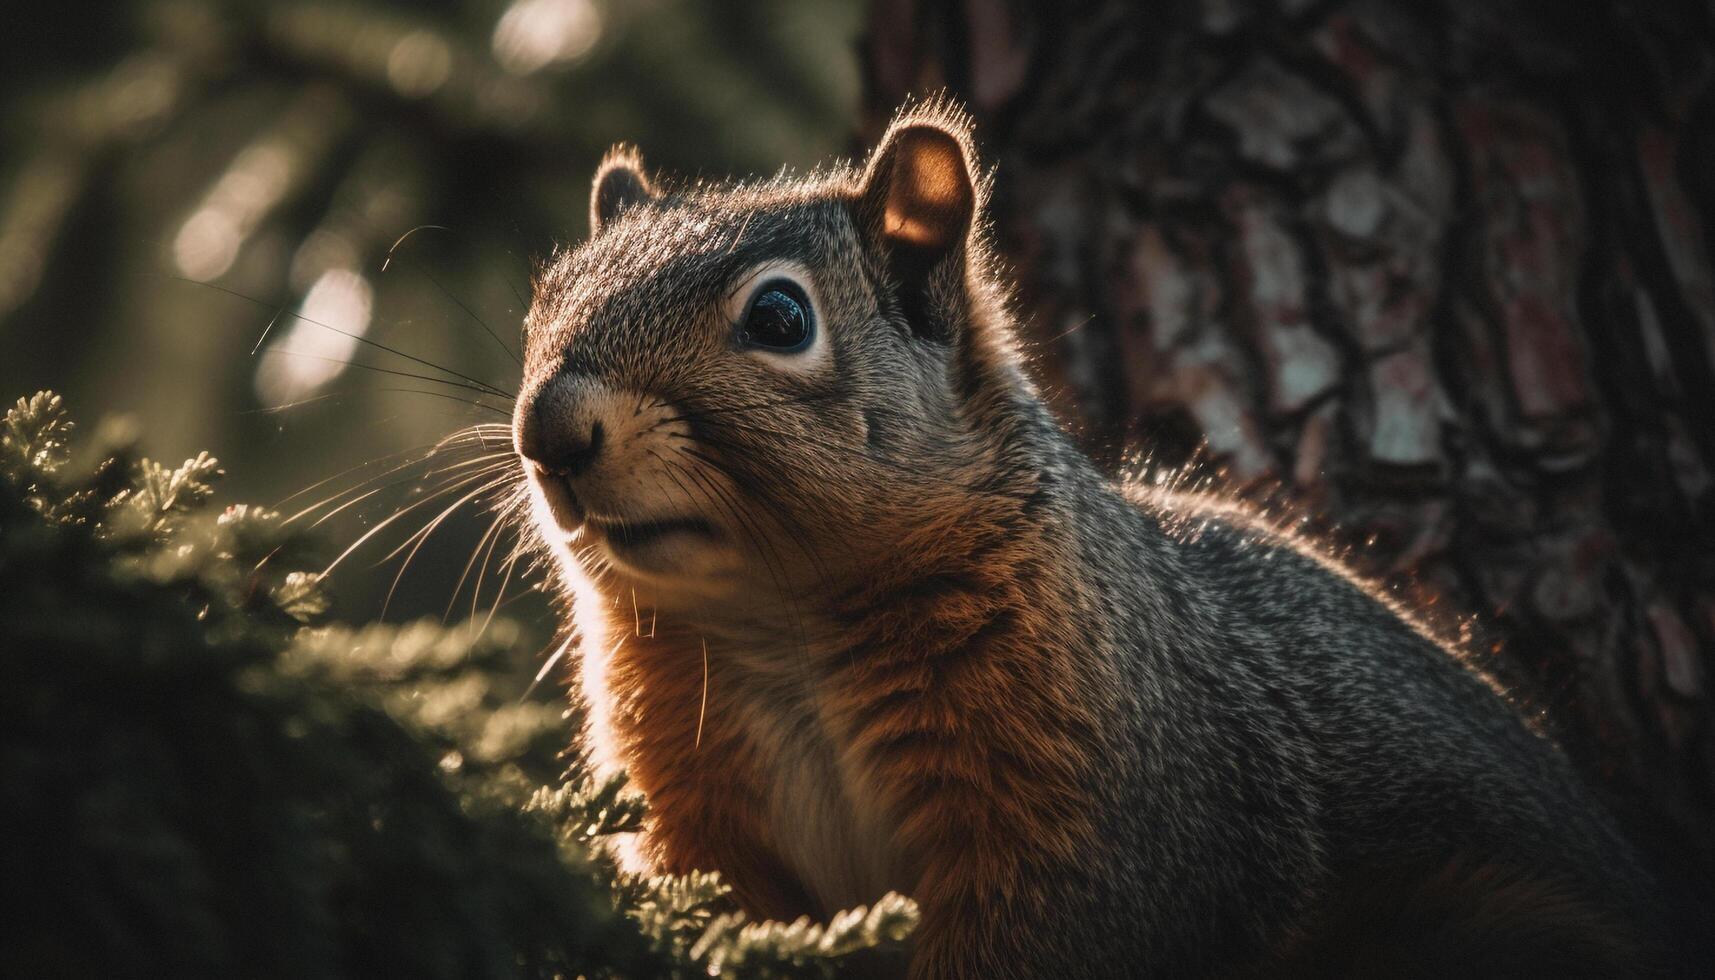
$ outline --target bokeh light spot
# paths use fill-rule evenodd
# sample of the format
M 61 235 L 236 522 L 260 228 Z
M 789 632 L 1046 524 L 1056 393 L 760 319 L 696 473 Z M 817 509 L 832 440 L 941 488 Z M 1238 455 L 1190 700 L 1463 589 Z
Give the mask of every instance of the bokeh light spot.
M 271 408 L 303 399 L 341 374 L 371 323 L 375 291 L 367 278 L 350 269 L 331 269 L 321 274 L 305 295 L 294 318 L 276 324 L 274 336 L 256 369 L 255 388 L 260 401 Z
M 243 236 L 232 215 L 223 209 L 211 206 L 199 209 L 184 223 L 174 241 L 173 256 L 175 265 L 184 276 L 197 281 L 210 281 L 224 274 L 235 261 Z
M 442 86 L 451 74 L 452 56 L 447 43 L 431 32 L 417 29 L 404 36 L 392 48 L 387 59 L 387 76 L 390 84 L 402 96 L 408 98 L 421 98 L 430 95 Z
M 600 12 L 590 0 L 515 0 L 501 16 L 494 31 L 491 44 L 494 57 L 506 71 L 519 75 L 529 74 L 553 65 L 575 61 L 590 53 L 600 36 L 602 25 Z

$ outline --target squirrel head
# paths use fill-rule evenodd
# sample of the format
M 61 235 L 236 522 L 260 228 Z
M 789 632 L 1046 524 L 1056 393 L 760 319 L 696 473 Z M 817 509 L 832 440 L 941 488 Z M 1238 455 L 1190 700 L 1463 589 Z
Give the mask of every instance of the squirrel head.
M 525 329 L 525 378 L 515 414 L 515 440 L 532 488 L 537 529 L 563 562 L 594 579 L 648 592 L 661 607 L 717 604 L 722 609 L 761 607 L 872 574 L 906 549 L 935 547 L 996 489 L 1007 433 L 994 417 L 1005 403 L 1031 397 L 1015 356 L 987 246 L 983 211 L 988 184 L 976 167 L 968 117 L 938 101 L 904 111 L 862 165 L 756 183 L 665 186 L 649 175 L 635 149 L 616 147 L 601 165 L 591 189 L 591 238 L 550 258 L 538 275 Z

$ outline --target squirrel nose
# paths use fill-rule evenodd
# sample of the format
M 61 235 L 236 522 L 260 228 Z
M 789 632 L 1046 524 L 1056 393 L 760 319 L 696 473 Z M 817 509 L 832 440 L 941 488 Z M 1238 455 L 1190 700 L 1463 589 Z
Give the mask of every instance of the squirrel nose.
M 601 454 L 605 435 L 601 420 L 589 420 L 564 398 L 553 398 L 549 392 L 543 392 L 521 416 L 518 434 L 518 452 L 541 468 L 565 478 L 575 478 L 589 469 Z

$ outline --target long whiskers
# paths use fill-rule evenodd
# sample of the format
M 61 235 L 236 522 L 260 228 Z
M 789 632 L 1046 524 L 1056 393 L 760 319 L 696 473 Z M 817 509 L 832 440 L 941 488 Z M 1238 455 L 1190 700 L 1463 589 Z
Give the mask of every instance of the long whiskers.
M 443 295 L 454 303 L 474 321 L 518 364 L 523 364 L 517 353 L 508 345 L 466 304 L 455 296 L 434 276 L 425 269 L 418 268 Z M 390 247 L 381 267 L 383 274 L 389 269 L 400 247 L 417 232 L 426 230 L 451 231 L 449 227 L 433 224 L 420 224 L 406 231 Z M 522 307 L 523 301 L 514 288 L 514 297 Z M 509 279 L 507 285 L 511 288 Z
M 702 694 L 695 740 L 693 749 L 699 749 L 706 715 L 709 685 L 709 661 L 706 636 L 702 641 L 702 657 L 703 675 Z
M 486 470 L 479 470 L 474 474 L 461 477 L 442 490 L 400 508 L 366 532 L 350 545 L 323 570 L 322 575 L 328 574 L 371 539 L 402 518 L 421 507 L 439 499 L 442 494 L 454 492 L 476 482 L 484 480 L 490 473 Z M 493 487 L 485 482 L 477 491 L 466 495 L 454 507 L 442 513 L 447 513 Z M 509 467 L 509 463 L 492 464 L 497 470 Z
M 819 579 L 826 580 L 830 577 L 819 552 L 810 542 L 806 529 L 797 521 L 790 516 L 790 509 L 782 506 L 770 506 L 763 511 L 793 542 L 798 548 L 814 565 Z M 771 497 L 765 486 L 717 458 L 696 448 L 681 445 L 680 452 L 702 463 L 725 477 L 741 491 L 756 499 L 767 501 Z
M 802 440 L 800 434 L 773 428 L 758 423 L 729 420 L 701 426 L 695 436 L 671 434 L 684 441 L 743 455 L 754 456 L 776 448 L 759 443 L 772 442 L 786 452 Z M 939 484 L 966 494 L 1019 500 L 1023 497 L 1019 492 L 998 488 L 989 482 L 964 482 L 913 467 L 883 456 L 828 441 L 818 443 L 818 451 L 837 453 L 847 458 L 906 475 L 913 480 Z M 721 430 L 756 437 L 759 442 L 746 444 L 723 438 L 718 434 Z M 697 417 L 686 415 L 686 421 L 698 421 Z
M 486 465 L 449 480 L 420 500 L 403 509 L 411 509 L 445 497 L 473 483 L 479 483 L 478 488 L 467 494 L 452 506 L 443 510 L 441 514 L 380 559 L 376 564 L 382 564 L 397 556 L 419 538 L 432 534 L 437 524 L 464 502 L 511 482 L 512 461 L 503 459 Z
M 747 509 L 713 479 L 693 468 L 663 459 L 671 472 L 676 472 L 701 490 L 702 501 L 731 519 L 731 526 L 755 546 L 778 596 L 786 610 L 789 627 L 797 637 L 800 649 L 808 649 L 808 639 L 797 594 L 788 585 L 784 561 Z
M 397 555 L 409 545 L 409 551 L 395 576 L 382 609 L 383 619 L 394 592 L 418 552 L 444 521 L 461 507 L 481 496 L 509 483 L 509 478 L 503 471 L 499 476 L 489 479 L 445 508 L 404 542 L 375 564 L 379 566 Z M 506 464 L 499 464 L 495 469 L 503 469 Z
M 440 282 L 438 278 L 423 270 L 424 274 L 443 296 L 453 303 L 482 328 L 485 333 L 498 344 L 517 365 L 522 366 L 522 360 L 517 353 L 498 336 L 493 329 L 464 302 L 457 297 Z
M 490 448 L 490 439 L 504 445 L 509 426 L 483 423 L 457 430 L 431 444 L 384 455 L 360 464 L 311 484 L 278 502 L 274 509 L 279 509 L 294 500 L 348 475 L 404 457 L 411 457 L 345 490 L 325 498 L 287 519 L 289 523 L 341 498 L 344 494 L 356 492 L 387 477 L 428 461 L 437 456 L 474 445 L 482 449 Z M 425 476 L 432 477 L 446 473 L 463 464 L 457 462 L 451 467 L 431 471 Z M 495 459 L 510 453 L 494 453 L 487 458 Z
M 286 518 L 286 523 L 292 523 L 307 516 L 322 507 L 330 505 L 344 497 L 351 498 L 324 513 L 311 523 L 311 527 L 319 526 L 338 514 L 394 487 L 419 484 L 425 479 L 439 477 L 453 478 L 459 471 L 481 466 L 497 466 L 511 454 L 495 454 L 450 464 L 422 476 L 414 474 L 386 483 L 380 482 L 389 476 L 403 471 L 427 458 L 407 462 L 315 503 Z
M 500 387 L 400 350 L 360 334 L 345 330 L 296 312 L 287 314 L 295 319 L 321 328 L 373 348 L 456 378 L 470 385 L 483 389 L 487 393 L 510 400 L 516 396 Z M 266 309 L 275 310 L 275 306 L 237 290 L 218 284 L 170 274 L 159 274 L 169 279 L 194 284 L 218 291 Z M 426 379 L 442 383 L 453 384 L 444 379 L 430 377 Z
M 529 519 L 529 493 L 512 447 L 512 389 L 411 352 L 406 347 L 296 311 L 294 303 L 272 304 L 224 285 L 173 275 L 153 275 L 217 291 L 268 311 L 272 315 L 250 353 L 257 354 L 272 337 L 274 351 L 290 358 L 325 362 L 402 380 L 409 384 L 368 390 L 429 396 L 499 420 L 461 428 L 432 444 L 378 456 L 307 485 L 277 503 L 274 509 L 288 514 L 283 521 L 316 527 L 343 515 L 368 512 L 392 493 L 403 490 L 405 495 L 337 554 L 320 572 L 324 577 L 413 517 L 430 516 L 374 564 L 399 561 L 379 612 L 384 620 L 405 576 L 430 539 L 464 507 L 490 508 L 493 517 L 476 543 L 447 604 L 448 617 L 469 580 L 473 640 L 485 632 L 508 599 L 514 577 L 545 568 L 551 552 Z M 399 367 L 382 358 L 339 358 L 281 343 L 275 327 L 296 321 L 347 339 L 363 354 L 371 352 L 404 362 Z M 414 268 L 517 363 L 522 364 L 520 353 L 430 271 Z M 257 411 L 272 414 L 347 397 L 348 392 L 330 391 Z M 418 232 L 444 227 L 422 224 L 396 239 L 380 266 L 384 273 L 399 259 L 402 246 Z M 497 559 L 499 587 L 490 594 L 489 570 Z M 514 288 L 512 296 L 522 307 L 525 301 Z
M 516 548 L 504 561 L 501 568 L 501 580 L 497 590 L 495 600 L 483 622 L 474 634 L 473 639 L 478 638 L 485 634 L 489 626 L 502 606 L 511 600 L 506 600 L 506 590 L 512 579 L 514 573 L 517 569 L 524 552 Z M 477 594 L 473 588 L 472 611 L 472 619 L 476 616 Z M 475 588 L 480 588 L 481 576 L 479 575 Z
M 402 378 L 446 385 L 458 389 L 471 391 L 476 394 L 512 398 L 510 394 L 474 384 L 451 380 L 364 363 L 353 360 L 330 357 L 307 352 L 277 348 L 272 351 L 281 355 L 336 364 L 346 367 Z M 468 404 L 506 416 L 510 413 L 505 409 L 477 401 L 460 399 Z
M 498 539 L 500 529 L 511 515 L 509 503 L 495 507 L 495 517 L 482 536 L 477 541 L 448 600 L 446 608 L 442 615 L 443 624 L 448 620 L 479 555 L 483 550 L 485 544 L 492 538 Z M 481 574 L 473 591 L 473 616 L 476 602 L 474 594 L 480 591 Z
M 367 390 L 377 393 L 406 393 L 434 397 L 508 416 L 508 412 L 500 407 L 445 392 L 401 387 L 378 387 Z M 278 405 L 261 407 L 242 411 L 239 415 L 262 414 L 279 414 L 309 405 L 351 397 L 352 392 L 336 391 L 308 397 Z

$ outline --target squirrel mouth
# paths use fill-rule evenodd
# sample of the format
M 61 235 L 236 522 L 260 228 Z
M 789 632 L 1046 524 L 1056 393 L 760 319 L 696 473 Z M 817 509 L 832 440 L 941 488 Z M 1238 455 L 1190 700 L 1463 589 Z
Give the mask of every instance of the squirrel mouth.
M 554 519 L 563 530 L 569 530 L 577 527 L 585 522 L 585 510 L 568 482 L 557 477 L 537 473 L 535 482 L 539 487 Z
M 694 517 L 677 517 L 645 521 L 600 519 L 592 516 L 586 518 L 586 527 L 605 540 L 610 547 L 621 550 L 642 548 L 673 534 L 687 533 L 711 538 L 715 536 L 714 528 L 705 520 Z

